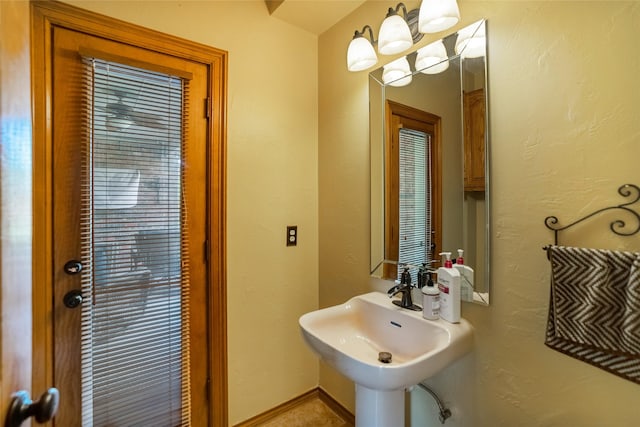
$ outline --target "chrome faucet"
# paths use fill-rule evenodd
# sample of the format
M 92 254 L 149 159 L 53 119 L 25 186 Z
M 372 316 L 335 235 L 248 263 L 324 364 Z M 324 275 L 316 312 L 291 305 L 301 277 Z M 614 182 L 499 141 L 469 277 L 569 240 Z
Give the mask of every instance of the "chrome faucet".
M 396 305 L 400 307 L 416 311 L 421 311 L 422 307 L 414 304 L 412 300 L 412 290 L 414 287 L 411 282 L 411 276 L 409 271 L 409 267 L 405 266 L 400 277 L 400 284 L 394 286 L 390 289 L 387 292 L 390 298 L 391 298 L 399 293 L 403 293 L 401 299 L 392 301 Z

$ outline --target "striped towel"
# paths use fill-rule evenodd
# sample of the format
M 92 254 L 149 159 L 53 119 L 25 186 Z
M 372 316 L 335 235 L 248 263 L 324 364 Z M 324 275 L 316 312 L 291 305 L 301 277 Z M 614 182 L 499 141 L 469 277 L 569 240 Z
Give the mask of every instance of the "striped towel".
M 553 349 L 640 384 L 640 253 L 556 246 L 550 246 L 549 251 L 552 269 L 551 291 L 545 344 Z

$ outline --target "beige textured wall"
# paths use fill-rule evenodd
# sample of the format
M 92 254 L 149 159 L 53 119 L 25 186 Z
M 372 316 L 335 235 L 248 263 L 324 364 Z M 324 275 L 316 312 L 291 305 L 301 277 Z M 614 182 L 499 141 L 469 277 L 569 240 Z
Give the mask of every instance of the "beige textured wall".
M 476 351 L 429 381 L 455 411 L 450 426 L 633 426 L 639 421 L 640 386 L 546 348 L 543 343 L 548 299 L 549 265 L 541 248 L 553 238 L 542 220 L 553 213 L 566 222 L 599 207 L 622 202 L 615 190 L 625 182 L 640 184 L 638 161 L 640 157 L 640 86 L 637 79 L 640 74 L 640 2 L 481 2 L 461 0 L 462 26 L 481 18 L 488 18 L 489 48 L 489 80 L 492 181 L 492 304 L 489 308 L 463 305 L 463 314 L 476 328 Z M 368 276 L 368 122 L 367 72 L 349 73 L 345 65 L 346 49 L 354 30 L 368 23 L 377 30 L 390 3 L 370 0 L 319 38 L 320 127 L 319 131 L 320 259 L 320 306 L 335 304 L 371 288 Z M 622 247 L 640 250 L 640 236 L 629 237 L 622 243 L 607 234 L 607 221 L 596 221 L 578 232 L 567 234 L 565 243 L 587 246 Z M 327 367 L 321 367 L 321 385 L 347 405 L 353 407 L 353 386 Z M 414 398 L 411 425 L 419 426 L 426 417 L 432 425 L 439 425 L 428 397 Z
M 70 1 L 71 4 L 228 51 L 228 157 L 227 228 L 229 404 L 231 425 L 263 412 L 316 386 L 318 381 L 317 360 L 304 345 L 298 331 L 297 317 L 318 307 L 317 158 L 318 109 L 317 78 L 317 37 L 270 16 L 263 0 L 245 1 L 120 1 L 102 2 Z M 299 243 L 297 247 L 285 247 L 286 225 L 298 225 Z

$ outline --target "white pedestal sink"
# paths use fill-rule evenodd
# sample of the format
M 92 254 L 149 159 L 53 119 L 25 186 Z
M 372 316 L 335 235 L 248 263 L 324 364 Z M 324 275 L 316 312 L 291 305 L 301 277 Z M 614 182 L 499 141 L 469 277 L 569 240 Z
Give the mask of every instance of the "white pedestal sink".
M 320 358 L 356 383 L 356 427 L 404 427 L 404 389 L 432 376 L 471 350 L 473 346 L 473 328 L 464 318 L 457 325 L 441 320 L 430 321 L 422 318 L 422 313 L 397 307 L 386 294 L 372 292 L 352 298 L 343 304 L 307 313 L 300 318 L 299 322 L 304 340 Z M 382 352 L 392 353 L 391 363 L 381 363 L 378 355 Z

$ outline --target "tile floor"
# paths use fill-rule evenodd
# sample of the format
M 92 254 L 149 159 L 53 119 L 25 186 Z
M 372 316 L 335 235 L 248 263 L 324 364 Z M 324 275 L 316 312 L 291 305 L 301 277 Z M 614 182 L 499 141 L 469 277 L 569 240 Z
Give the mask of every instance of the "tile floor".
M 319 399 L 315 398 L 306 402 L 279 416 L 259 425 L 259 427 L 352 427 L 354 426 L 344 420 Z

